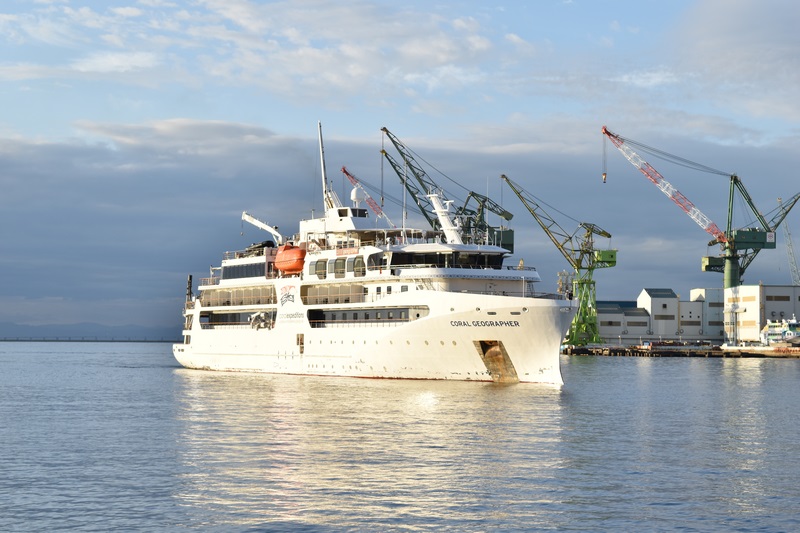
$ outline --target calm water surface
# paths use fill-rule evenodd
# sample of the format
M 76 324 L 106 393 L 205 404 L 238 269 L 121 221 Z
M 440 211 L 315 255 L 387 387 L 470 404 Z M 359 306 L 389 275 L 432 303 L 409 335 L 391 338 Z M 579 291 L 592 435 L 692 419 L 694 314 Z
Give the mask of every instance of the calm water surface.
M 394 381 L 215 373 L 177 368 L 167 344 L 89 343 L 0 343 L 0 531 L 94 530 L 333 531 L 499 531 L 532 530 L 621 531 L 799 531 L 800 360 L 724 359 L 563 358 L 564 387 L 413 381 Z

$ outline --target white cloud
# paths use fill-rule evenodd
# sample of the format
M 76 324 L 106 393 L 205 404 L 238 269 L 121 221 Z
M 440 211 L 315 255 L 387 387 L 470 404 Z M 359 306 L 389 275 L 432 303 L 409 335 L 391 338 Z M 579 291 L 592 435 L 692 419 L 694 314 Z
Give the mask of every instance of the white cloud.
M 478 31 L 480 27 L 479 23 L 472 17 L 462 17 L 454 20 L 452 24 L 455 29 L 463 31 L 474 32 Z
M 612 78 L 613 81 L 631 85 L 642 88 L 652 88 L 677 83 L 680 79 L 670 70 L 663 67 L 659 67 L 654 69 L 643 71 L 627 73 Z
M 140 9 L 133 7 L 119 7 L 117 8 L 111 8 L 111 11 L 116 14 L 123 17 L 139 17 L 144 13 Z
M 798 12 L 797 3 L 791 0 L 772 0 L 768 2 L 729 2 L 722 0 L 705 0 L 695 4 L 685 14 L 682 27 L 678 28 L 674 39 L 670 39 L 669 45 L 678 58 L 680 67 L 697 75 L 698 89 L 726 108 L 745 111 L 753 117 L 773 117 L 783 119 L 800 120 L 800 106 L 796 97 L 800 90 L 800 56 L 796 53 L 800 46 L 800 37 L 795 24 Z
M 5 80 L 16 81 L 36 79 L 51 77 L 54 73 L 52 69 L 40 65 L 26 64 L 16 64 L 14 65 L 0 65 L 0 79 Z
M 145 52 L 97 52 L 74 62 L 71 67 L 78 72 L 110 73 L 129 72 L 131 71 L 152 68 L 158 65 L 159 61 L 157 56 L 151 53 Z

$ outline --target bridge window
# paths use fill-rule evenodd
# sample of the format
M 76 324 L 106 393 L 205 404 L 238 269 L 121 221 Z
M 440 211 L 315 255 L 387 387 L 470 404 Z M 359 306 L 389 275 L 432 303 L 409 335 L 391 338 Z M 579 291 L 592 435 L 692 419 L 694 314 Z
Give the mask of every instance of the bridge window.
M 346 258 L 337 258 L 334 263 L 334 270 L 336 278 L 341 278 L 345 277 L 346 263 Z
M 321 279 L 325 279 L 326 277 L 326 261 L 317 261 L 316 264 L 315 268 L 315 272 L 318 278 Z

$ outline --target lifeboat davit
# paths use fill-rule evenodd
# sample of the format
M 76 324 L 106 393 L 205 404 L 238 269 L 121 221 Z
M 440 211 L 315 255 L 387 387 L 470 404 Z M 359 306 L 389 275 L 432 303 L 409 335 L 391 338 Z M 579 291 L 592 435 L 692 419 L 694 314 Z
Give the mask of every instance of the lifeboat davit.
M 300 273 L 303 269 L 306 250 L 291 244 L 287 244 L 278 247 L 274 265 L 278 270 L 286 274 L 295 274 Z

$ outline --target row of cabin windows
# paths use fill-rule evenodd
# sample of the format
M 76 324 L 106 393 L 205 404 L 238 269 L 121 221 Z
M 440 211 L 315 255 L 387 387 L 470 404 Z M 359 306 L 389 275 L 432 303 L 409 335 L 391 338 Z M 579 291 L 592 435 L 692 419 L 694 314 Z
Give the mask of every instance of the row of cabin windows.
M 462 254 L 457 252 L 450 254 L 425 254 L 396 252 L 392 254 L 391 265 L 432 265 L 438 267 L 488 268 L 502 269 L 503 255 L 475 254 Z M 384 254 L 380 252 L 369 255 L 365 263 L 363 256 L 345 257 L 327 260 L 313 261 L 309 263 L 309 273 L 315 274 L 320 280 L 327 277 L 344 278 L 347 273 L 351 273 L 356 277 L 362 277 L 366 275 L 366 268 L 377 269 L 384 266 Z
M 320 279 L 324 279 L 329 275 L 336 278 L 344 278 L 347 273 L 351 273 L 356 277 L 364 277 L 366 274 L 366 266 L 363 256 L 355 256 L 353 257 L 344 257 L 328 260 L 313 261 L 309 263 L 309 273 L 313 273 Z
M 403 265 L 432 265 L 438 267 L 487 268 L 492 268 L 497 269 L 502 268 L 503 256 L 494 254 L 470 254 L 455 252 L 446 254 L 434 253 L 425 254 L 417 253 L 394 252 L 390 261 L 392 266 Z
M 375 311 L 353 312 L 346 312 L 324 311 L 323 318 L 326 322 L 335 321 L 339 321 L 380 320 L 384 319 L 389 320 L 408 320 L 408 309 L 401 309 L 399 310 L 387 310 Z
M 396 322 L 409 320 L 411 310 L 408 308 L 394 308 L 392 309 L 376 309 L 353 311 L 334 310 L 330 311 L 318 309 L 312 309 L 308 311 L 308 318 L 312 327 L 323 327 L 327 324 L 341 322 L 371 322 L 394 321 Z M 416 308 L 415 315 L 416 319 L 420 318 L 422 314 L 428 314 Z

